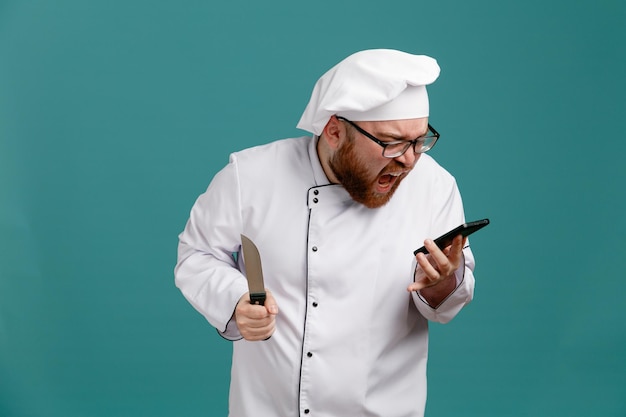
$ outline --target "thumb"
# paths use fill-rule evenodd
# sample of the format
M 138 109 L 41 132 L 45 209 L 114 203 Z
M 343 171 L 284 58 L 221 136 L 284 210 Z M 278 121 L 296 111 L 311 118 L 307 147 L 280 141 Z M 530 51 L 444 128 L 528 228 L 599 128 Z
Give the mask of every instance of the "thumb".
M 266 297 L 265 304 L 264 304 L 269 314 L 276 315 L 278 312 L 278 307 L 275 299 L 270 291 L 266 289 Z

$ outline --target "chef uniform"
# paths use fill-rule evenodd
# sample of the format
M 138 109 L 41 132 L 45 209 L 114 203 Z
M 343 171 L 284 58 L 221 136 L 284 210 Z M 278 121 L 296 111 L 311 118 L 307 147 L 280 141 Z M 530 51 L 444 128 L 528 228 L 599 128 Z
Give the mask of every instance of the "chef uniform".
M 321 130 L 331 115 L 352 112 L 352 118 L 393 116 L 405 108 L 393 110 L 393 101 L 415 86 L 423 106 L 425 86 L 438 76 L 438 68 L 432 59 L 388 50 L 371 50 L 352 55 L 320 79 L 299 126 L 315 134 L 311 137 L 285 139 L 232 154 L 228 165 L 219 172 L 193 206 L 187 226 L 180 236 L 176 283 L 186 298 L 225 338 L 234 341 L 229 406 L 229 416 L 423 416 L 426 398 L 426 367 L 428 348 L 428 320 L 445 323 L 453 318 L 474 296 L 473 257 L 468 246 L 463 250 L 464 260 L 455 274 L 457 287 L 439 306 L 430 306 L 417 292 L 409 293 L 405 290 L 414 279 L 417 264 L 412 252 L 427 238 L 435 237 L 464 222 L 462 201 L 454 178 L 425 153 L 387 204 L 374 210 L 354 201 L 342 185 L 329 183 L 315 149 Z M 241 233 L 249 237 L 259 247 L 266 287 L 271 291 L 279 307 L 274 335 L 268 340 L 252 342 L 242 339 L 233 318 L 235 306 L 248 289 L 241 255 Z M 402 78 L 406 85 L 393 92 L 386 91 L 398 83 L 386 81 L 378 100 L 365 104 L 376 111 L 368 116 L 359 99 L 344 105 L 332 82 L 346 86 L 346 80 L 367 85 L 367 74 L 358 79 L 367 63 L 374 62 L 376 77 Z M 428 116 L 427 103 L 415 117 Z M 417 71 L 418 83 L 409 78 Z M 380 59 L 392 61 L 387 65 L 378 63 Z

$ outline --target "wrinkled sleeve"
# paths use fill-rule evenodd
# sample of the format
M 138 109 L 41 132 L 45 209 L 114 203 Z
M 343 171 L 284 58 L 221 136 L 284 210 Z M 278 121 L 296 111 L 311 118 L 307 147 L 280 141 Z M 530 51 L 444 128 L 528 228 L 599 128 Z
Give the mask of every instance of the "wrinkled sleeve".
M 231 156 L 230 163 L 215 176 L 204 194 L 199 197 L 193 206 L 187 223 L 184 230 L 179 236 L 177 263 L 174 272 L 176 285 L 190 304 L 208 320 L 225 338 L 233 340 L 241 337 L 231 319 L 238 301 L 247 291 L 247 281 L 242 274 L 233 254 L 240 251 L 240 235 L 242 228 L 240 197 L 236 158 Z
M 455 273 L 457 287 L 444 301 L 437 306 L 430 306 L 418 292 L 412 292 L 413 301 L 420 312 L 426 319 L 441 323 L 446 323 L 453 319 L 465 305 L 469 304 L 473 298 L 475 281 L 473 273 L 475 264 L 474 256 L 469 248 L 469 238 L 463 251 L 464 261 Z M 433 222 L 433 230 L 437 231 L 437 235 L 429 237 L 434 238 L 465 222 L 462 200 L 455 180 L 442 192 L 442 203 Z M 414 268 L 418 265 L 414 259 Z

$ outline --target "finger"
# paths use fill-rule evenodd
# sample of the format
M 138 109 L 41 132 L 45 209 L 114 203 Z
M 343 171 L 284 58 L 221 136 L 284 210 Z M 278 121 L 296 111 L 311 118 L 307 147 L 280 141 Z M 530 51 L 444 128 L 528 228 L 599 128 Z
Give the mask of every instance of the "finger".
M 252 318 L 244 316 L 241 316 L 238 322 L 243 326 L 252 328 L 256 328 L 260 329 L 265 327 L 272 323 L 275 319 L 274 316 L 268 314 L 266 317 L 260 318 Z
M 264 319 L 250 319 L 244 316 L 238 315 L 236 318 L 237 327 L 243 337 L 247 340 L 262 340 L 268 338 L 274 332 L 275 326 L 275 316 L 269 315 Z
M 268 314 L 264 307 L 265 306 L 250 306 L 262 310 L 265 316 L 261 318 L 253 318 L 242 316 L 237 324 L 242 336 L 248 340 L 263 340 L 269 338 L 275 330 L 275 315 Z
M 446 272 L 449 262 L 448 258 L 444 252 L 435 244 L 433 240 L 427 239 L 424 244 L 428 250 L 435 265 L 439 271 Z
M 275 324 L 273 321 L 271 324 L 262 328 L 246 328 L 240 329 L 241 334 L 246 340 L 253 341 L 257 341 L 266 340 L 271 337 L 275 330 Z
M 424 280 L 419 280 L 421 281 L 411 283 L 407 288 L 407 292 L 419 291 L 431 285 Z
M 462 251 L 467 238 L 457 234 L 450 245 L 443 251 L 437 251 L 436 245 L 430 246 L 434 249 L 430 252 L 439 272 L 445 277 L 453 273 L 459 267 L 462 256 Z
M 431 263 L 426 255 L 420 253 L 416 255 L 416 259 L 420 267 L 416 269 L 415 277 L 415 281 L 408 286 L 407 289 L 409 292 L 414 291 L 418 291 L 422 289 L 433 285 L 437 283 L 440 278 L 440 274 L 434 267 Z
M 257 320 L 269 317 L 269 315 L 265 307 L 260 305 L 250 303 L 249 293 L 245 293 L 240 299 L 235 309 L 235 314 L 238 323 L 246 319 L 253 320 Z
M 266 297 L 265 306 L 267 313 L 271 315 L 275 315 L 278 314 L 278 306 L 276 301 L 273 295 L 270 291 L 266 289 Z
M 259 321 L 260 320 L 247 321 L 243 327 L 249 331 L 257 334 L 261 334 L 265 333 L 271 329 L 275 326 L 275 320 L 273 316 L 265 320 Z
M 453 241 L 452 242 L 452 246 L 450 249 L 450 255 L 457 258 L 460 258 L 466 243 L 467 243 L 467 237 L 459 235 L 460 236 L 455 237 Z
M 454 271 L 459 267 L 463 254 L 462 252 L 466 242 L 467 238 L 460 235 L 453 240 L 448 258 L 452 267 Z
M 435 280 L 439 278 L 440 274 L 433 264 L 430 259 L 432 259 L 432 254 L 428 257 L 420 252 L 416 257 L 417 261 L 425 275 L 428 280 Z
M 274 315 L 270 314 L 267 310 L 265 306 L 257 305 L 249 305 L 245 307 L 244 315 L 249 321 L 257 323 L 255 326 L 258 327 L 262 326 L 266 323 L 273 319 Z

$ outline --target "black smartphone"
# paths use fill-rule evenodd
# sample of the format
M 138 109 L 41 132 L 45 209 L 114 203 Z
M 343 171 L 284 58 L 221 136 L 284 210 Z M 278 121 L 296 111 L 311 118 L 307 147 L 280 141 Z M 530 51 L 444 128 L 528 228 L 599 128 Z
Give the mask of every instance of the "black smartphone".
M 455 228 L 434 240 L 437 246 L 442 250 L 451 244 L 454 238 L 459 235 L 466 237 L 489 224 L 489 219 L 484 219 L 465 223 Z M 422 247 L 414 251 L 414 255 L 420 253 L 429 254 L 428 250 L 423 246 Z

